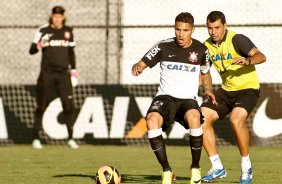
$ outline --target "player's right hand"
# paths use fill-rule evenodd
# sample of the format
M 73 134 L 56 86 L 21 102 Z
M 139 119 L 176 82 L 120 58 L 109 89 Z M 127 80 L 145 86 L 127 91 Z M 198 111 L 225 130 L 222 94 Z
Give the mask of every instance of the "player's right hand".
M 218 104 L 216 100 L 215 96 L 212 92 L 207 90 L 208 91 L 205 91 L 206 98 L 210 100 L 213 104 L 217 106 Z
M 38 43 L 37 47 L 40 49 L 47 47 L 50 45 L 49 42 L 50 39 L 48 34 L 44 35 Z
M 141 66 L 140 67 L 139 63 L 137 63 L 133 65 L 132 68 L 131 72 L 133 76 L 137 76 L 141 74 L 143 70 Z
M 38 41 L 37 47 L 40 49 L 44 48 L 49 46 L 49 42 L 47 41 L 40 41 L 39 43 Z
M 141 74 L 146 67 L 147 69 L 147 65 L 141 60 L 132 66 L 132 70 L 131 71 L 132 75 L 137 76 Z

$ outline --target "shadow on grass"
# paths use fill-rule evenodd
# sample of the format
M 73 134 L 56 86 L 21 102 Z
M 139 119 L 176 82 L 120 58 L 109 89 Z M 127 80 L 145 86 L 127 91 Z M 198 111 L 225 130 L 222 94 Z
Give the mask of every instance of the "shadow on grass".
M 73 177 L 86 178 L 90 178 L 94 180 L 95 180 L 95 175 L 85 174 L 62 174 L 58 175 L 54 175 L 53 177 L 60 178 L 69 177 Z
M 159 175 L 138 175 L 126 174 L 122 174 L 122 183 L 153 183 L 161 181 L 161 176 Z M 58 175 L 52 176 L 57 178 L 72 177 L 89 178 L 90 178 L 93 180 L 95 180 L 95 176 L 94 175 L 84 174 L 62 174 Z M 177 176 L 177 181 L 190 181 L 190 179 L 189 177 L 185 177 Z
M 159 175 L 137 175 L 127 174 L 123 174 L 122 177 L 122 183 L 159 183 L 161 180 L 161 176 Z M 189 180 L 190 182 L 190 178 L 189 177 L 185 177 L 177 176 L 177 179 L 176 184 L 178 180 L 179 181 L 187 181 Z

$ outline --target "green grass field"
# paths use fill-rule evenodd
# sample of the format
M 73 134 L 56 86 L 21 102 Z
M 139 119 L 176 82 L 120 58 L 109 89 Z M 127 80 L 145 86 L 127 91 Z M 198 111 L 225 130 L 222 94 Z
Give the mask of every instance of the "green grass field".
M 160 184 L 161 169 L 156 160 L 150 148 L 146 146 L 106 146 L 82 145 L 78 150 L 72 150 L 66 146 L 62 145 L 58 146 L 54 145 L 45 146 L 42 150 L 33 150 L 30 145 L 16 146 L 4 146 L 0 147 L 0 184 L 36 184 L 40 183 L 45 184 L 95 184 L 94 177 L 96 170 L 99 166 L 109 164 L 117 167 L 122 175 L 122 183 L 131 184 L 131 183 L 144 184 L 152 183 Z M 251 147 L 251 157 L 254 169 L 254 178 L 253 183 L 259 184 L 278 183 L 282 183 L 282 147 Z M 189 168 L 191 159 L 190 154 L 190 148 L 183 146 L 168 146 L 167 150 L 170 163 L 174 170 L 177 176 L 177 184 L 189 184 L 190 176 Z M 240 172 L 240 158 L 237 147 L 219 147 L 221 158 L 228 172 L 228 177 L 214 183 L 238 183 Z M 206 173 L 211 166 L 205 152 L 203 152 L 201 162 L 202 172 Z

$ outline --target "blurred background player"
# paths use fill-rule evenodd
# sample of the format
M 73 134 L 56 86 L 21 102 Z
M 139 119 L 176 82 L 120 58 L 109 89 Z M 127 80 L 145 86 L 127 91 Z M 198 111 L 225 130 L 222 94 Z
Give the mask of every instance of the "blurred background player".
M 197 40 L 191 38 L 194 28 L 194 17 L 189 13 L 180 13 L 175 19 L 175 33 L 176 37 L 161 41 L 152 47 L 143 57 L 140 61 L 133 65 L 132 70 L 132 74 L 136 76 L 140 75 L 145 68 L 154 66 L 159 63 L 161 68 L 160 79 L 160 84 L 156 96 L 153 100 L 146 116 L 146 123 L 148 131 L 148 136 L 151 147 L 163 169 L 162 184 L 171 184 L 175 177 L 167 158 L 166 149 L 162 133 L 168 129 L 175 120 L 186 128 L 190 128 L 190 142 L 192 158 L 191 171 L 191 178 L 190 183 L 201 183 L 201 172 L 199 163 L 200 161 L 202 145 L 202 136 L 203 132 L 201 127 L 202 119 L 200 108 L 197 102 L 199 83 L 199 74 L 201 77 L 202 83 L 206 91 L 206 96 L 214 102 L 214 96 L 212 93 L 211 77 L 209 71 L 210 67 L 208 50 L 204 45 Z
M 39 132 L 42 128 L 42 117 L 51 100 L 53 93 L 56 92 L 62 102 L 63 110 L 63 120 L 67 127 L 69 137 L 68 144 L 71 148 L 77 149 L 78 147 L 77 143 L 72 138 L 74 121 L 73 120 L 74 104 L 72 87 L 77 86 L 77 79 L 75 55 L 74 50 L 75 44 L 73 36 L 72 28 L 65 25 L 66 19 L 64 15 L 65 9 L 60 6 L 56 6 L 52 9 L 52 13 L 50 16 L 49 23 L 40 27 L 36 34 L 29 50 L 30 54 L 35 54 L 40 50 L 42 51 L 41 68 L 39 77 L 37 83 L 37 94 L 36 99 L 37 103 L 37 107 L 35 111 L 35 115 L 33 133 L 33 139 L 32 146 L 36 149 L 41 149 L 42 145 L 39 138 Z
M 219 11 L 212 11 L 207 17 L 207 26 L 210 37 L 205 41 L 205 45 L 208 47 L 213 65 L 220 75 L 222 80 L 222 84 L 221 88 L 217 90 L 215 94 L 218 105 L 214 105 L 211 101 L 204 101 L 201 107 L 205 122 L 203 125 L 203 143 L 206 151 L 212 164 L 212 167 L 207 176 L 203 176 L 203 181 L 210 182 L 217 178 L 225 177 L 227 173 L 222 164 L 216 148 L 216 142 L 214 130 L 212 124 L 218 119 L 223 119 L 226 115 L 230 113 L 230 122 L 235 134 L 241 157 L 241 170 L 240 183 L 250 183 L 252 180 L 252 167 L 249 155 L 249 133 L 246 124 L 246 119 L 255 106 L 259 97 L 259 90 L 260 86 L 255 67 L 254 65 L 262 63 L 266 61 L 266 57 L 261 53 L 250 39 L 242 34 L 238 34 L 227 29 L 227 25 L 225 15 Z

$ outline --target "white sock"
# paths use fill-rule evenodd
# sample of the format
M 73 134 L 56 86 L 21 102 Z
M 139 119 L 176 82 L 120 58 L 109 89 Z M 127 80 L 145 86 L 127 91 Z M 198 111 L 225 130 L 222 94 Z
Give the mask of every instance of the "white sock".
M 189 129 L 190 131 L 190 135 L 193 136 L 200 136 L 204 133 L 203 132 L 202 126 L 199 128 L 195 128 L 191 129 L 193 128 Z
M 153 129 L 148 131 L 148 136 L 149 140 L 151 138 L 157 137 L 161 135 L 162 135 L 162 128 L 158 129 Z
M 211 162 L 212 166 L 212 169 L 223 169 L 223 166 L 220 159 L 218 154 L 217 154 L 215 155 L 214 155 L 210 157 L 209 158 Z
M 244 157 L 241 157 L 241 166 L 242 170 L 246 171 L 251 168 L 251 163 L 249 155 L 248 155 Z

